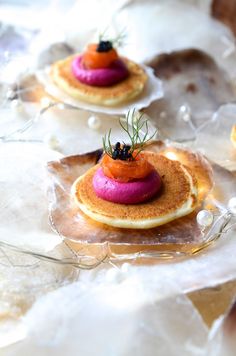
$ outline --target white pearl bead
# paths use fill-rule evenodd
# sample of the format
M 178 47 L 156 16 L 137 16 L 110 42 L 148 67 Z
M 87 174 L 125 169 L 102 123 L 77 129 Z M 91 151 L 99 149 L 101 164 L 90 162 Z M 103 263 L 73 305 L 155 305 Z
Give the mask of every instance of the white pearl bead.
M 46 134 L 44 138 L 44 143 L 48 145 L 49 148 L 56 150 L 58 150 L 60 146 L 58 138 L 54 135 L 49 133 L 50 134 Z
M 20 114 L 24 113 L 24 107 L 21 101 L 22 100 L 17 99 L 13 99 L 15 100 L 12 100 L 10 104 L 11 108 L 11 109 Z
M 200 226 L 206 227 L 210 226 L 213 222 L 213 215 L 210 211 L 206 210 L 201 210 L 197 215 L 197 221 Z
M 231 213 L 236 214 L 236 197 L 232 197 L 229 201 L 228 203 L 228 207 Z
M 167 117 L 167 113 L 164 111 L 163 110 L 160 114 L 160 118 L 163 119 L 165 119 Z
M 89 128 L 93 129 L 94 130 L 98 130 L 101 126 L 101 121 L 97 116 L 93 116 L 93 115 L 89 117 L 88 120 L 88 124 Z

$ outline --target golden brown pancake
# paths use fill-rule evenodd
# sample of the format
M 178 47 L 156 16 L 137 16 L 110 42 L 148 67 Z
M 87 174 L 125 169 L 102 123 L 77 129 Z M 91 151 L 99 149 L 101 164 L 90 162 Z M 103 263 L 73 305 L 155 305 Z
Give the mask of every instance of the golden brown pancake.
M 82 83 L 77 79 L 74 76 L 71 69 L 71 64 L 75 56 L 71 56 L 67 58 L 59 61 L 52 65 L 51 72 L 50 74 L 53 81 L 57 86 L 72 97 L 89 103 L 107 106 L 115 106 L 127 102 L 140 94 L 143 90 L 147 80 L 147 76 L 143 68 L 132 61 L 125 58 L 122 58 L 128 69 L 130 74 L 126 79 L 114 85 L 107 87 L 100 87 L 87 85 Z
M 142 155 L 148 156 L 149 162 L 155 167 L 162 179 L 162 191 L 155 197 L 148 202 L 134 205 L 129 205 L 113 203 L 102 199 L 97 196 L 93 188 L 92 179 L 99 165 L 94 166 L 85 174 L 76 181 L 73 187 L 73 193 L 80 208 L 91 217 L 95 214 L 94 218 L 101 222 L 104 222 L 113 226 L 135 228 L 148 228 L 161 225 L 192 212 L 196 206 L 197 200 L 197 195 L 196 180 L 183 165 L 176 161 L 173 161 L 163 156 L 150 152 L 143 152 Z

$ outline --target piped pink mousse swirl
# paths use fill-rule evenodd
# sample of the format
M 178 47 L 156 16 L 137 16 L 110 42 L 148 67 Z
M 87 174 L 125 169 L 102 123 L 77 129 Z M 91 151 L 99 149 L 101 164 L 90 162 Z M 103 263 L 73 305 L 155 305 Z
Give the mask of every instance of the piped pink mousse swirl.
M 117 60 L 113 62 L 111 66 L 107 68 L 93 69 L 87 69 L 83 67 L 82 62 L 82 56 L 77 56 L 72 62 L 72 72 L 76 79 L 85 84 L 93 86 L 110 86 L 119 82 L 127 78 L 129 74 L 129 72 L 125 64 L 122 60 Z
M 161 186 L 161 179 L 156 171 L 151 172 L 148 176 L 142 179 L 125 183 L 123 182 L 119 182 L 104 175 L 102 168 L 99 168 L 96 172 L 93 178 L 93 187 L 97 196 L 105 200 L 110 201 L 115 203 L 126 204 L 135 204 L 145 202 L 151 198 L 160 190 Z

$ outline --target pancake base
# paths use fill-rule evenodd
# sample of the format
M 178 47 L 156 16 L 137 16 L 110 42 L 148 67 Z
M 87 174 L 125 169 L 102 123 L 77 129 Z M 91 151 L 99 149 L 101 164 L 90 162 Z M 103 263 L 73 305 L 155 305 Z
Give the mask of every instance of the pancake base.
M 147 229 L 162 225 L 183 216 L 190 214 L 196 208 L 197 202 L 197 192 L 196 181 L 186 168 L 178 162 L 172 161 L 165 157 L 150 152 L 143 153 L 154 166 L 162 178 L 163 187 L 162 192 L 148 202 L 132 205 L 118 204 L 106 201 L 96 196 L 92 184 L 92 180 L 95 173 L 99 166 L 97 165 L 75 181 L 72 187 L 72 195 L 75 199 L 77 205 L 81 211 L 92 219 L 101 223 L 120 228 L 139 229 Z
M 77 79 L 74 76 L 71 69 L 71 63 L 76 56 L 71 56 L 63 60 L 58 61 L 52 65 L 51 69 L 50 76 L 54 83 L 67 94 L 76 99 L 82 100 L 89 103 L 94 104 L 102 105 L 110 107 L 125 103 L 138 96 L 143 90 L 148 78 L 147 75 L 142 67 L 132 61 L 125 58 L 122 58 L 128 69 L 130 74 L 126 79 L 114 85 L 107 87 L 100 87 L 87 85 L 82 83 Z

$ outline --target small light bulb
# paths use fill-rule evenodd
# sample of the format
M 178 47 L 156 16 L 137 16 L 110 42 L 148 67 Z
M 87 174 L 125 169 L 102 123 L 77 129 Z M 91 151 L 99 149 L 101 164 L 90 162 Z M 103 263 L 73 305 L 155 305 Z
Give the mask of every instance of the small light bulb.
M 55 135 L 48 133 L 50 134 L 46 134 L 44 138 L 44 142 L 48 147 L 52 149 L 57 150 L 60 148 L 60 143 L 58 139 Z
M 11 109 L 15 111 L 15 112 L 19 114 L 23 114 L 24 112 L 24 107 L 21 101 L 22 100 L 17 99 L 13 99 L 15 100 L 12 100 L 10 106 L 11 104 Z
M 65 105 L 63 103 L 59 103 L 58 106 L 59 110 L 64 110 L 65 109 Z
M 8 91 L 7 89 L 6 96 L 7 99 L 12 99 L 13 98 L 15 93 L 14 92 L 13 90 L 9 89 Z
M 40 101 L 42 107 L 44 108 L 48 107 L 51 101 L 48 97 L 42 97 Z
M 171 151 L 169 151 L 165 153 L 165 155 L 168 159 L 173 160 L 178 160 L 178 159 L 177 155 L 173 152 Z

